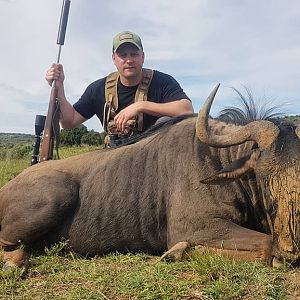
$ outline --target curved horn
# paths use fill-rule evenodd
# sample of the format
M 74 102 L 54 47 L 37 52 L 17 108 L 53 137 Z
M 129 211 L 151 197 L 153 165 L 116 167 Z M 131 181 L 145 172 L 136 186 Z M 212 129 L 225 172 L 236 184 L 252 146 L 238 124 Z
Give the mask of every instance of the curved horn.
M 211 106 L 220 85 L 219 83 L 213 90 L 208 97 L 202 109 L 200 109 L 196 123 L 196 133 L 199 139 L 203 142 L 211 146 L 216 147 L 228 147 L 246 142 L 247 141 L 253 141 L 257 142 L 261 149 L 265 149 L 269 147 L 274 141 L 278 135 L 279 131 L 279 128 L 271 122 L 265 120 L 255 121 L 250 123 L 245 126 L 237 126 L 238 129 L 234 130 L 231 134 L 219 135 L 213 133 L 208 124 L 208 118 Z
M 209 143 L 210 137 L 210 133 L 208 127 L 208 118 L 212 103 L 218 90 L 220 86 L 220 83 L 218 83 L 209 95 L 200 111 L 199 111 L 196 123 L 196 133 L 199 139 L 204 142 L 208 144 L 211 144 Z

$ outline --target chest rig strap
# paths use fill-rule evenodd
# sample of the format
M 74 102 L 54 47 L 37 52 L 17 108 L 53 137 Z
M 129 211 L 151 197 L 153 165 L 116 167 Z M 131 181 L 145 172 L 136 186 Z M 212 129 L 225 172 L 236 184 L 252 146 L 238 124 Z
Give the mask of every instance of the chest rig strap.
M 119 76 L 120 76 L 118 72 L 113 72 L 107 76 L 105 84 L 105 102 L 103 116 L 103 126 L 105 131 L 108 132 L 108 125 L 109 121 L 113 119 L 119 106 L 118 93 L 117 89 L 118 85 Z M 140 83 L 138 86 L 135 96 L 134 102 L 141 101 L 147 101 L 147 97 L 149 88 L 153 75 L 153 69 L 148 69 L 142 68 L 142 78 Z M 143 131 L 143 113 L 139 113 L 137 117 L 137 125 L 138 131 Z
M 149 86 L 150 86 L 153 75 L 153 70 L 151 69 L 144 69 L 143 67 L 142 72 L 142 79 L 137 89 L 135 96 L 134 102 L 141 101 L 147 101 L 148 95 Z M 138 124 L 137 124 L 139 133 L 140 132 L 143 131 L 143 113 L 139 113 L 137 119 Z
M 109 120 L 114 117 L 111 116 L 112 112 L 112 107 L 115 112 L 118 108 L 118 100 L 117 85 L 119 77 L 119 73 L 117 72 L 113 72 L 108 75 L 106 79 L 105 86 L 105 101 L 103 115 L 103 126 L 105 131 L 107 132 L 107 128 Z

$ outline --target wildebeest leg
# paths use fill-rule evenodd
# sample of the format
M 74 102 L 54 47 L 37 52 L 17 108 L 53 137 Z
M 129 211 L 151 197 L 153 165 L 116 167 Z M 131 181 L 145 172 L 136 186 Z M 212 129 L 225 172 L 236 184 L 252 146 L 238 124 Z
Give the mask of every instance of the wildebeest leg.
M 29 265 L 29 257 L 27 253 L 22 249 L 20 247 L 20 243 L 11 242 L 7 241 L 2 238 L 0 238 L 0 249 L 4 250 L 3 251 L 2 261 L 4 262 L 3 269 L 6 269 L 14 267 L 18 267 L 22 268 L 22 274 L 26 273 Z
M 189 252 L 191 248 L 191 246 L 189 242 L 179 242 L 176 244 L 170 249 L 161 256 L 160 260 L 163 261 L 173 262 L 179 260 L 184 259 L 185 257 Z
M 65 237 L 58 233 L 58 228 L 63 229 L 65 221 L 73 214 L 78 201 L 78 186 L 66 173 L 48 170 L 48 174 L 35 174 L 29 179 L 24 177 L 20 179 L 17 185 L 8 186 L 1 191 L 1 200 L 7 203 L 1 220 L 0 243 L 4 250 L 3 258 L 7 267 L 26 265 L 28 259 L 24 250 L 19 248 L 20 245 L 31 245 L 40 241 L 51 242 L 57 239 Z
M 12 245 L 12 243 L 5 241 L 2 238 L 0 241 L 0 247 L 3 251 L 3 255 L 2 260 L 3 258 L 4 264 L 3 269 L 5 269 L 13 267 L 21 267 L 23 268 L 22 273 L 24 273 L 27 271 L 29 263 L 28 256 L 28 255 L 23 249 L 19 249 L 17 245 Z
M 179 240 L 179 235 L 177 234 L 176 241 L 170 239 L 171 248 L 161 257 L 166 260 L 171 260 L 183 258 L 191 249 L 206 249 L 215 252 L 219 252 L 228 257 L 245 260 L 256 261 L 256 260 L 270 263 L 272 258 L 272 237 L 266 234 L 245 228 L 229 221 L 217 219 L 217 220 L 211 222 L 209 228 L 204 228 L 189 235 L 183 236 Z M 181 246 L 181 255 L 177 248 Z M 179 243 L 181 242 L 185 242 L 185 244 Z
M 18 249 L 11 251 L 4 251 L 3 255 L 3 259 L 4 263 L 3 269 L 5 269 L 13 267 L 18 267 L 22 268 L 22 273 L 28 272 L 27 271 L 29 264 L 29 257 L 27 253 L 22 249 Z

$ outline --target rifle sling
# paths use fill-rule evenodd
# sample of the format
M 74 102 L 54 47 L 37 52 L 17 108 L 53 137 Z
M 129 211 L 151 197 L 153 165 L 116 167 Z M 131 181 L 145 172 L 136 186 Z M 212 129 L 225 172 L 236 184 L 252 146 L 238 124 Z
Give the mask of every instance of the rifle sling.
M 57 155 L 57 159 L 60 159 L 59 153 L 60 137 L 60 126 L 59 122 L 60 116 L 60 108 L 58 99 L 56 99 L 56 105 L 55 110 L 53 116 L 52 124 L 53 136 L 55 143 L 55 150 Z

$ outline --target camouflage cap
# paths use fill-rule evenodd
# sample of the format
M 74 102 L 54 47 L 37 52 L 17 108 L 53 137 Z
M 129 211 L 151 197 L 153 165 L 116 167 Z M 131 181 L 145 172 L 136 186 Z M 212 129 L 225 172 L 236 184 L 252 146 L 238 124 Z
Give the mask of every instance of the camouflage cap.
M 130 43 L 136 46 L 139 50 L 143 50 L 141 39 L 138 35 L 132 32 L 128 31 L 124 31 L 119 33 L 114 37 L 113 42 L 113 52 L 115 52 L 122 44 L 126 43 Z

